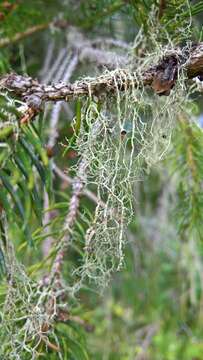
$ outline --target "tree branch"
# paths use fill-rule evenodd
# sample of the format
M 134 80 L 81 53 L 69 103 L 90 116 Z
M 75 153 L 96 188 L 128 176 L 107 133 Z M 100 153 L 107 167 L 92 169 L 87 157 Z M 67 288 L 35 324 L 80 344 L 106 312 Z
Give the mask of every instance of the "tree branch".
M 32 35 L 37 32 L 41 31 L 48 28 L 50 25 L 50 23 L 46 23 L 44 24 L 40 24 L 33 26 L 29 28 L 23 32 L 16 33 L 13 37 L 7 37 L 0 39 L 0 48 L 6 47 L 7 46 L 11 44 L 13 44 L 23 39 L 24 38 L 28 37 Z
M 17 43 L 19 41 L 36 33 L 40 31 L 48 29 L 51 25 L 61 29 L 63 29 L 67 28 L 70 24 L 70 22 L 68 22 L 65 20 L 54 20 L 56 21 L 52 21 L 42 24 L 38 24 L 31 27 L 22 32 L 17 33 L 12 37 L 7 37 L 0 39 L 0 48 L 6 47 L 6 46 Z
M 69 244 L 72 231 L 75 224 L 80 203 L 80 198 L 84 189 L 85 185 L 86 172 L 88 165 L 86 160 L 82 159 L 79 164 L 77 176 L 73 180 L 72 186 L 73 192 L 70 201 L 69 209 L 65 220 L 64 227 L 63 232 L 64 230 L 64 235 L 58 244 L 59 246 L 57 253 L 52 266 L 50 280 L 55 280 L 57 287 L 61 288 L 61 275 L 62 267 L 65 255 Z
M 120 91 L 140 85 L 144 86 L 149 85 L 160 95 L 168 95 L 175 84 L 178 77 L 178 73 L 180 69 L 184 70 L 188 79 L 198 76 L 203 74 L 203 42 L 198 45 L 191 47 L 190 51 L 185 51 L 180 49 L 173 52 L 168 53 L 158 64 L 151 67 L 141 74 L 131 73 L 127 70 L 118 69 L 111 72 L 106 72 L 95 78 L 86 78 L 71 84 L 60 83 L 52 85 L 44 85 L 35 80 L 30 77 L 13 74 L 6 75 L 0 79 L 0 90 L 10 90 L 14 95 L 19 97 L 28 104 L 29 107 L 35 110 L 39 110 L 43 102 L 52 101 L 62 101 L 60 100 L 70 101 L 82 96 L 108 94 L 114 93 L 119 89 Z

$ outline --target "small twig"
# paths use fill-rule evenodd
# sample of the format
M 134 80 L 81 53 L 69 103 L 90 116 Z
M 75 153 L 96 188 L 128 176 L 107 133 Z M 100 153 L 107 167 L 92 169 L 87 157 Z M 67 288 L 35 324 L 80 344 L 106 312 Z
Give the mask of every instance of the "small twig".
M 51 23 L 44 23 L 46 24 L 41 24 L 33 26 L 29 28 L 23 32 L 16 33 L 13 37 L 10 38 L 8 37 L 0 39 L 0 48 L 2 48 L 15 43 L 23 39 L 24 38 L 28 37 L 38 32 L 48 28 L 49 27 Z
M 42 335 L 40 335 L 40 337 L 41 341 L 45 343 L 47 347 L 57 352 L 61 351 L 60 350 L 59 346 L 50 342 L 47 338 L 48 337 L 46 337 Z
M 82 159 L 79 165 L 78 169 L 78 173 L 73 182 L 72 186 L 73 190 L 72 196 L 70 201 L 68 213 L 65 220 L 64 227 L 63 232 L 64 230 L 64 235 L 60 241 L 59 245 L 59 249 L 58 251 L 51 270 L 51 274 L 50 281 L 54 280 L 57 287 L 61 287 L 61 274 L 62 266 L 64 258 L 70 239 L 70 235 L 74 226 L 79 208 L 80 201 L 80 197 L 84 189 L 86 181 L 86 171 L 88 164 L 86 160 Z
M 23 125 L 29 123 L 35 116 L 37 112 L 34 110 L 36 109 L 34 109 L 30 107 L 30 108 L 27 109 L 23 115 L 20 120 L 20 125 Z
M 17 33 L 12 37 L 11 38 L 7 37 L 0 39 L 0 48 L 6 47 L 6 46 L 17 43 L 19 41 L 36 33 L 40 31 L 48 29 L 50 26 L 54 26 L 62 29 L 67 28 L 70 24 L 71 23 L 64 20 L 57 20 L 55 21 L 51 21 L 47 23 L 35 25 L 22 32 Z

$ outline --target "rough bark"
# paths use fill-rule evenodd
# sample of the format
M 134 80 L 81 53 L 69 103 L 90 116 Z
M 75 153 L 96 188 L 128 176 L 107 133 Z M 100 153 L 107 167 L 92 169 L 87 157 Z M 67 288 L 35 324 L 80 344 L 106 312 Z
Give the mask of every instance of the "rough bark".
M 27 102 L 28 106 L 35 110 L 39 110 L 43 102 L 52 101 L 56 102 L 61 100 L 70 101 L 76 98 L 89 95 L 89 94 L 99 96 L 103 94 L 113 94 L 118 89 L 122 91 L 128 88 L 142 85 L 143 86 L 149 85 L 160 95 L 168 95 L 177 80 L 179 71 L 183 69 L 188 79 L 198 76 L 202 76 L 203 72 L 203 43 L 192 47 L 187 53 L 179 49 L 166 55 L 158 64 L 151 67 L 140 75 L 139 80 L 136 73 L 130 73 L 124 69 L 118 69 L 98 76 L 100 77 L 83 79 L 72 84 L 59 83 L 51 85 L 46 85 L 42 84 L 28 76 L 23 76 L 15 74 L 9 74 L 0 78 L 0 90 L 5 89 L 12 92 L 14 96 L 17 96 Z

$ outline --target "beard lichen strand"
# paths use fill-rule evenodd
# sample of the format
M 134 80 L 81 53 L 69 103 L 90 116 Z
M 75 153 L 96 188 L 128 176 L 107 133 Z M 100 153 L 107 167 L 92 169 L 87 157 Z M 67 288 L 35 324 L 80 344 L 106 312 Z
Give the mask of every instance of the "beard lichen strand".
M 31 359 L 35 359 L 37 355 L 39 346 L 43 341 L 46 346 L 51 340 L 58 344 L 58 340 L 56 334 L 55 334 L 53 325 L 57 311 L 56 312 L 57 307 L 52 307 L 52 311 L 49 313 L 46 305 L 48 301 L 52 303 L 57 303 L 56 295 L 51 288 L 46 287 L 43 288 L 38 284 L 33 281 L 26 275 L 22 266 L 12 264 L 12 266 L 15 271 L 12 275 L 12 279 L 13 283 L 8 283 L 8 290 L 2 317 L 0 338 L 2 346 L 1 345 L 0 354 L 10 360 L 21 358 L 29 354 Z M 59 358 L 62 359 L 62 358 L 59 351 Z
M 121 73 L 121 77 L 115 76 L 113 85 L 116 90 L 116 100 L 108 96 L 104 96 L 99 110 L 95 99 L 91 96 L 83 107 L 81 126 L 77 141 L 77 150 L 80 155 L 84 157 L 84 150 L 87 155 L 88 167 L 88 175 L 87 182 L 97 186 L 97 197 L 106 203 L 104 207 L 97 205 L 92 223 L 86 234 L 84 264 L 77 270 L 82 279 L 88 278 L 95 281 L 102 286 L 106 284 L 112 272 L 121 268 L 123 261 L 123 246 L 125 242 L 125 228 L 133 215 L 132 198 L 132 186 L 136 180 L 141 178 L 147 169 L 164 158 L 170 146 L 171 134 L 176 122 L 176 117 L 181 109 L 183 102 L 187 98 L 184 77 L 181 72 L 176 86 L 167 97 L 160 97 L 145 88 L 139 77 L 139 67 L 132 78 L 130 89 L 128 81 L 131 74 Z M 122 137 L 122 129 L 125 129 L 125 135 Z M 83 123 L 87 123 L 88 131 L 85 127 Z M 122 78 L 122 92 L 120 88 Z
M 4 251 L 4 255 L 7 272 L 7 290 L 5 299 L 1 314 L 0 349 L 0 358 L 10 360 L 21 359 L 27 356 L 31 359 L 37 358 L 38 348 L 41 343 L 49 344 L 53 340 L 58 347 L 59 343 L 54 330 L 53 324 L 56 314 L 56 306 L 52 306 L 53 311 L 49 312 L 47 308 L 47 302 L 50 301 L 56 304 L 57 295 L 51 287 L 42 287 L 41 284 L 34 281 L 27 275 L 23 266 L 17 261 L 13 245 L 9 239 L 10 235 L 6 219 L 4 219 L 4 235 L 6 243 Z M 59 349 L 59 359 L 63 359 Z

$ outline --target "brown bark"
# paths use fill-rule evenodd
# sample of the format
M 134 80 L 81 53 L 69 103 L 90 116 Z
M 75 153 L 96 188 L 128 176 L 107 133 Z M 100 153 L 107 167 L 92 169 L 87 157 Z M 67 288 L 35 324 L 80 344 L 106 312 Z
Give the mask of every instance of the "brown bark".
M 41 106 L 42 102 L 51 101 L 62 101 L 60 100 L 70 101 L 82 96 L 87 96 L 90 94 L 98 96 L 102 94 L 110 94 L 115 93 L 118 89 L 123 91 L 129 88 L 142 85 L 143 86 L 150 85 L 160 95 L 168 95 L 177 80 L 178 74 L 181 69 L 185 70 L 186 77 L 189 79 L 203 74 L 203 42 L 190 49 L 187 53 L 178 49 L 164 57 L 158 64 L 151 67 L 140 75 L 139 80 L 137 73 L 130 73 L 126 70 L 118 69 L 114 71 L 102 74 L 98 77 L 94 78 L 83 79 L 72 84 L 65 84 L 61 83 L 50 85 L 44 85 L 35 80 L 30 77 L 13 74 L 6 75 L 0 79 L 0 90 L 6 89 L 12 92 L 14 96 L 17 96 L 26 101 L 29 107 L 35 110 L 39 110 Z

